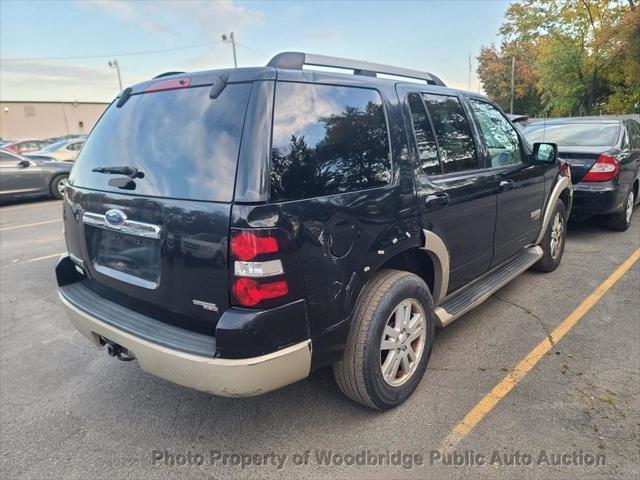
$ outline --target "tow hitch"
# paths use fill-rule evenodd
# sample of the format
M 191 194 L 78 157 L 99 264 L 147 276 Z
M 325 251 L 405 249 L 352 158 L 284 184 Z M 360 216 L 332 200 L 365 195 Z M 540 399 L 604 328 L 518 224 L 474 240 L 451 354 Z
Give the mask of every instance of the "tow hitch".
M 135 359 L 135 357 L 131 356 L 125 348 L 120 345 L 113 342 L 101 336 L 100 335 L 99 340 L 101 345 L 105 345 L 107 349 L 107 353 L 111 356 L 116 358 L 122 361 L 131 361 Z

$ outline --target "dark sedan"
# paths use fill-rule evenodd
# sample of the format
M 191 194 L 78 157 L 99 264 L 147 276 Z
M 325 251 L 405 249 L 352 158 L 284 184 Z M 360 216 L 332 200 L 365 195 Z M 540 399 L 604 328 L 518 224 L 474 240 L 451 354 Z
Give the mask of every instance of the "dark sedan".
M 532 121 L 523 128 L 523 133 L 531 144 L 538 142 L 552 142 L 558 144 L 559 157 L 570 165 L 574 192 L 574 198 L 572 212 L 573 217 L 586 217 L 594 215 L 604 215 L 609 228 L 622 231 L 629 227 L 634 205 L 638 203 L 640 176 L 640 123 L 630 119 L 592 118 L 563 118 L 559 119 Z
M 58 199 L 62 198 L 67 182 L 68 176 L 73 164 L 69 162 L 60 162 L 53 160 L 27 158 L 12 152 L 1 150 L 0 155 L 0 201 L 3 201 L 25 197 L 42 196 L 46 195 Z

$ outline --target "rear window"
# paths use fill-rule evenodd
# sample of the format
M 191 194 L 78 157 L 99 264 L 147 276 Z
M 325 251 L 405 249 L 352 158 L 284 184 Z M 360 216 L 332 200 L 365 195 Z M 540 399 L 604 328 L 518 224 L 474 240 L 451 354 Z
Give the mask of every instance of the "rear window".
M 387 128 L 381 95 L 376 90 L 361 88 L 287 82 L 279 82 L 276 88 L 272 146 L 271 199 L 276 201 L 315 197 L 368 189 L 387 185 L 392 177 Z
M 536 124 L 525 127 L 522 131 L 529 143 L 544 142 L 556 143 L 561 146 L 613 146 L 617 144 L 620 128 L 619 124 L 587 123 L 564 123 L 562 124 Z
M 239 148 L 246 108 L 252 84 L 228 84 L 216 99 L 209 99 L 210 86 L 164 91 L 134 95 L 119 109 L 113 103 L 100 120 L 87 140 L 72 171 L 70 182 L 74 185 L 91 189 L 158 197 L 228 202 L 232 201 Z M 121 175 L 95 173 L 92 168 L 126 166 L 138 169 L 144 176 L 133 181 L 133 189 L 123 189 L 110 184 L 110 180 L 127 178 Z

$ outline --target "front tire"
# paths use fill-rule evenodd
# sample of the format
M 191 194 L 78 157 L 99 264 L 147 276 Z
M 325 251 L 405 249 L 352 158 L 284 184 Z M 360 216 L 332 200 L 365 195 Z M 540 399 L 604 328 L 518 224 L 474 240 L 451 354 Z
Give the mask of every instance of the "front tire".
M 541 244 L 543 251 L 543 256 L 533 267 L 533 269 L 545 272 L 549 272 L 553 271 L 557 268 L 561 261 L 564 250 L 566 238 L 567 220 L 566 208 L 562 200 L 558 199 L 551 218 Z
M 629 228 L 632 216 L 634 203 L 635 203 L 635 192 L 633 187 L 632 187 L 622 208 L 621 211 L 608 215 L 606 221 L 607 221 L 606 225 L 609 229 L 617 231 L 625 231 Z
M 333 366 L 334 376 L 339 387 L 344 394 L 353 400 L 374 409 L 383 410 L 391 409 L 405 401 L 414 391 L 424 375 L 432 349 L 435 330 L 435 320 L 433 302 L 427 285 L 420 277 L 408 272 L 388 269 L 380 271 L 365 288 L 357 305 L 343 359 Z

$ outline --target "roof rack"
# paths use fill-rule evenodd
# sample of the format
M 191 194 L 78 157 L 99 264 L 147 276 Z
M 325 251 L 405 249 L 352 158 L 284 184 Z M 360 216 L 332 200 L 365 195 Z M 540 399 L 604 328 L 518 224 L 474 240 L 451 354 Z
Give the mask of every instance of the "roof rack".
M 277 68 L 302 70 L 304 65 L 348 69 L 352 69 L 354 75 L 360 75 L 376 77 L 378 73 L 426 81 L 428 84 L 442 86 L 446 86 L 441 79 L 430 73 L 398 67 L 355 60 L 313 54 L 301 52 L 282 52 L 273 57 L 266 66 Z

